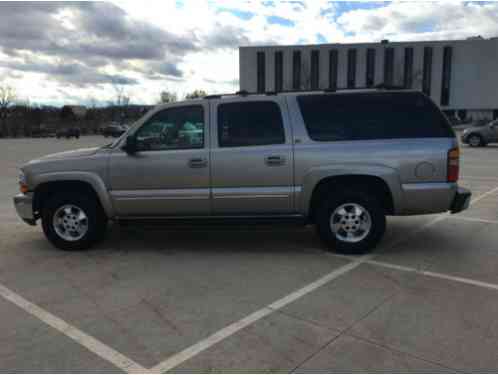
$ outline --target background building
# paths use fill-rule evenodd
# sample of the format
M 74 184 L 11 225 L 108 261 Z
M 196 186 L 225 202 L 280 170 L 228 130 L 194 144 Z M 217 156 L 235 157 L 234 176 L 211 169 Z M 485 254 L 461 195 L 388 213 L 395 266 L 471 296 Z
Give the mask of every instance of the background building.
M 314 89 L 371 87 L 383 83 L 421 90 L 431 97 L 449 116 L 464 119 L 489 119 L 498 118 L 498 38 L 484 39 L 478 37 L 465 40 L 418 42 L 389 42 L 357 44 L 329 44 L 298 46 L 278 46 L 244 47 L 239 48 L 240 89 L 255 92 Z

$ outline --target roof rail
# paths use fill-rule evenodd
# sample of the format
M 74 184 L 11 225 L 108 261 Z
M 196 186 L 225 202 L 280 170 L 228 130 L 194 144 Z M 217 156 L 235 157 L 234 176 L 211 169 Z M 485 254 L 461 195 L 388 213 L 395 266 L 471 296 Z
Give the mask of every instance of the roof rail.
M 340 91 L 365 90 L 403 90 L 410 89 L 400 85 L 392 85 L 384 83 L 381 83 L 374 86 L 367 87 L 367 86 L 358 87 L 350 88 L 345 87 L 317 89 L 286 90 L 278 91 L 256 92 L 250 92 L 246 90 L 241 90 L 234 93 L 214 94 L 205 96 L 204 99 L 219 99 L 226 96 L 242 96 L 263 95 L 272 96 L 280 94 L 293 93 L 311 92 L 324 93 L 328 93 Z

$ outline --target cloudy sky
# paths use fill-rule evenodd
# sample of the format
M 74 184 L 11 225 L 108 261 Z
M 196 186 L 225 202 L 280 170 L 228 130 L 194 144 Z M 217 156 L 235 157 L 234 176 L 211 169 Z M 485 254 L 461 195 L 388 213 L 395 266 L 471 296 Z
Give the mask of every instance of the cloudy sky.
M 404 40 L 456 39 L 479 35 L 485 37 L 498 36 L 498 2 L 334 2 L 318 0 L 300 1 L 219 1 L 185 0 L 138 1 L 102 2 L 0 2 L 0 83 L 14 86 L 20 99 L 42 104 L 87 104 L 92 101 L 104 104 L 113 99 L 116 86 L 123 87 L 135 103 L 156 103 L 161 90 L 176 91 L 180 96 L 195 89 L 203 89 L 210 93 L 235 91 L 238 87 L 238 46 L 260 44 L 295 44 L 361 42 L 374 42 L 383 39 Z

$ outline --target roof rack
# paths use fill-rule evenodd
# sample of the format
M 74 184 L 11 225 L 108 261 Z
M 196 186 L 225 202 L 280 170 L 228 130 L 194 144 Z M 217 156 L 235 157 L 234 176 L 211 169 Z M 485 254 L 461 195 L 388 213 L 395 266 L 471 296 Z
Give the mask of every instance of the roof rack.
M 410 89 L 403 86 L 393 85 L 381 83 L 376 85 L 368 87 L 367 86 L 350 88 L 345 87 L 343 88 L 331 88 L 303 90 L 287 90 L 277 91 L 255 92 L 250 92 L 246 90 L 241 90 L 234 93 L 217 94 L 209 95 L 205 96 L 204 99 L 219 99 L 223 97 L 230 96 L 246 96 L 259 95 L 274 96 L 279 94 L 294 93 L 314 92 L 321 93 L 328 93 L 340 91 L 367 90 L 408 90 Z

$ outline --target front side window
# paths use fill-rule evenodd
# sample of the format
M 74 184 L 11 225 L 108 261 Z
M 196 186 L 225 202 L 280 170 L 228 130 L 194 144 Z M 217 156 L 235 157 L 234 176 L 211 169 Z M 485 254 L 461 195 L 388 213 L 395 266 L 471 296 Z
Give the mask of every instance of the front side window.
M 252 102 L 241 102 L 220 104 L 218 108 L 218 139 L 220 147 L 233 147 L 254 146 L 276 144 L 281 144 L 285 143 L 285 139 L 284 130 L 280 108 L 277 103 L 269 101 L 256 101 Z
M 151 117 L 136 133 L 137 148 L 141 151 L 153 151 L 204 148 L 204 111 L 202 106 L 187 106 L 162 110 Z

